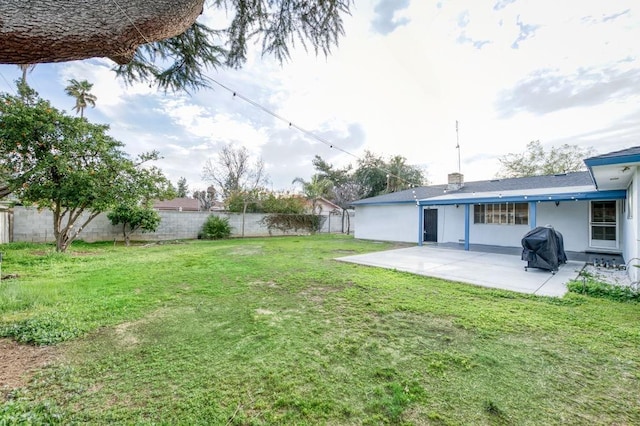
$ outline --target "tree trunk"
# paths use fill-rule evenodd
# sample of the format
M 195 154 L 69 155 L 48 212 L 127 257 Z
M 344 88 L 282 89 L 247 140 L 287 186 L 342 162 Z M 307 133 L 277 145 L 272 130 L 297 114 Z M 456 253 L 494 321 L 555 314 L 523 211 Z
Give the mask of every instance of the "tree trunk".
M 0 63 L 23 64 L 70 61 L 95 57 L 108 57 L 120 64 L 129 63 L 139 45 L 176 36 L 188 29 L 202 12 L 205 0 L 3 0 L 0 3 Z
M 248 202 L 245 200 L 243 203 L 242 223 L 241 237 L 244 238 L 245 230 L 245 218 Z
M 125 222 L 123 225 L 123 234 L 125 245 L 126 247 L 130 246 L 130 233 L 128 233 L 126 229 L 127 225 Z
M 7 185 L 0 185 L 0 199 L 5 197 L 9 195 L 12 192 Z

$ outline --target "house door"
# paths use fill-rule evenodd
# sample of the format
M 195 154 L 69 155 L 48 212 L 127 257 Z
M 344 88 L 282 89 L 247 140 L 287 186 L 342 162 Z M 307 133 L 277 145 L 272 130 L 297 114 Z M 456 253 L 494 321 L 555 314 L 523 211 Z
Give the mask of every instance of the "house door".
M 438 228 L 437 224 L 438 216 L 438 209 L 424 209 L 424 214 L 423 241 L 428 242 L 437 242 L 437 232 Z
M 590 204 L 590 246 L 594 248 L 601 248 L 614 249 L 618 248 L 618 222 L 617 201 L 612 200 L 606 201 L 592 201 Z

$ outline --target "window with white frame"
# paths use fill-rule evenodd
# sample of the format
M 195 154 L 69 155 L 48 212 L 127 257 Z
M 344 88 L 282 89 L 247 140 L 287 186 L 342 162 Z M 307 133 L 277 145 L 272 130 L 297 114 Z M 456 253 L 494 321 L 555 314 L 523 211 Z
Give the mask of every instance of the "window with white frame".
M 474 224 L 493 224 L 516 225 L 527 225 L 529 213 L 528 203 L 492 203 L 490 204 L 478 204 L 474 205 Z
M 612 241 L 616 241 L 617 237 L 617 222 L 616 201 L 613 200 L 609 201 L 591 201 L 591 236 L 592 240 Z

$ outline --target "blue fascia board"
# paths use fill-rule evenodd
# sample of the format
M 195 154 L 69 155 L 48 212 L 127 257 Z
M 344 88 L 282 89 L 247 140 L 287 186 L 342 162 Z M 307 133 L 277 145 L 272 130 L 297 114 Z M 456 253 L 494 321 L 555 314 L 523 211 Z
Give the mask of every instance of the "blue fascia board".
M 378 202 L 372 201 L 374 202 L 362 202 L 352 203 L 350 204 L 356 207 L 359 206 L 382 205 L 395 205 L 404 204 L 417 205 L 416 200 L 406 200 L 402 201 L 396 201 Z
M 633 163 L 635 162 L 640 163 L 640 154 L 633 154 L 635 155 L 620 156 L 616 157 L 600 158 L 591 158 L 583 160 L 588 167 L 590 169 L 597 166 L 611 165 L 627 163 Z
M 594 183 L 597 189 L 598 187 L 598 183 L 595 178 L 593 170 L 594 167 L 630 163 L 636 163 L 640 162 L 640 154 L 634 154 L 636 155 L 631 155 L 615 157 L 603 158 L 592 158 L 583 160 Z
M 454 205 L 458 204 L 462 205 L 466 204 L 489 203 L 522 202 L 544 202 L 567 201 L 609 199 L 622 199 L 626 198 L 626 190 L 612 190 L 608 191 L 581 192 L 571 193 L 549 194 L 509 196 L 475 197 L 452 199 L 445 199 L 435 200 L 427 199 L 419 200 L 418 204 L 423 206 L 438 205 Z
M 592 181 L 593 181 L 596 188 L 597 190 L 598 188 L 598 183 L 596 180 L 595 176 L 593 172 L 592 166 L 588 165 L 587 164 L 587 169 L 590 175 Z M 586 164 L 586 161 L 585 162 Z

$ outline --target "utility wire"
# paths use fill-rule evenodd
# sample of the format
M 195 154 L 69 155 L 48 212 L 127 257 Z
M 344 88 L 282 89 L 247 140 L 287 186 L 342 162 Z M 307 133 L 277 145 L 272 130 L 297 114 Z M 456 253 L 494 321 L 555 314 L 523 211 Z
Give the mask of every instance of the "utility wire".
M 305 135 L 318 141 L 330 147 L 355 158 L 355 159 L 360 160 L 358 156 L 309 131 L 297 125 L 276 113 L 247 97 L 238 93 L 238 92 L 210 77 L 208 77 L 209 80 L 224 89 L 232 93 L 233 97 L 237 97 L 268 114 L 288 124 L 290 128 L 294 128 Z M 134 27 L 136 30 L 147 43 L 153 43 L 143 33 L 127 13 L 117 0 L 112 0 L 113 2 L 120 11 Z M 412 187 L 422 186 L 423 184 L 409 181 L 385 169 L 378 166 L 373 166 L 387 174 L 387 182 L 390 177 L 396 178 Z
M 236 91 L 212 78 L 208 78 L 209 80 L 233 94 L 233 97 L 241 99 L 255 107 L 272 116 L 288 124 L 289 127 L 294 128 L 306 135 L 332 148 L 358 159 L 358 156 L 340 147 L 335 145 L 329 141 L 299 126 L 260 104 L 241 94 Z
M 271 110 L 243 95 L 231 88 L 208 76 L 209 80 L 224 89 L 231 93 L 234 98 L 238 98 L 244 101 L 270 115 L 287 124 L 290 128 L 294 128 L 305 135 L 326 145 L 330 148 L 346 154 L 360 161 L 360 157 L 338 146 L 322 137 L 317 135 L 313 132 L 309 131 Z M 423 184 L 412 182 L 397 175 L 384 168 L 377 166 L 373 167 L 384 172 L 388 178 L 391 177 L 395 178 L 407 184 L 411 187 L 423 186 Z

